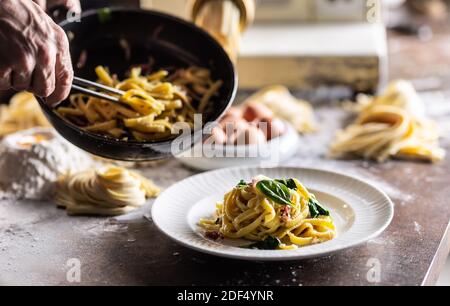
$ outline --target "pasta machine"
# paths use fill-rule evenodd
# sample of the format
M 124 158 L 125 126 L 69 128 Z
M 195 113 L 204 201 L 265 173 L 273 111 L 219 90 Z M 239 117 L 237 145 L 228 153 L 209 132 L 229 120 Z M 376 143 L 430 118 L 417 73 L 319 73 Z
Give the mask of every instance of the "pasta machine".
M 386 32 L 380 17 L 382 12 L 380 1 L 350 0 L 260 0 L 178 0 L 169 1 L 161 0 L 140 0 L 141 7 L 165 11 L 192 20 L 198 25 L 209 31 L 215 38 L 219 40 L 233 58 L 237 60 L 241 89 L 253 89 L 268 85 L 282 84 L 294 89 L 312 89 L 324 86 L 347 86 L 354 92 L 376 92 L 378 88 L 384 84 L 387 77 L 387 53 Z

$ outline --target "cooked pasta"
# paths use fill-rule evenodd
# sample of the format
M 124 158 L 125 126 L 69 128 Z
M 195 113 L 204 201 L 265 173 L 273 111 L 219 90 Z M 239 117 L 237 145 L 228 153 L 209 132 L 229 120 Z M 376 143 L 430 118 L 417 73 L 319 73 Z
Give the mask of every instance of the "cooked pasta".
M 58 107 L 57 113 L 76 125 L 88 131 L 123 140 L 151 141 L 171 138 L 175 136 L 172 132 L 173 123 L 184 122 L 193 127 L 194 114 L 205 112 L 210 102 L 217 94 L 223 81 L 212 81 L 210 71 L 204 68 L 194 67 L 176 70 L 173 74 L 166 70 L 160 70 L 153 73 L 142 75 L 142 67 L 136 67 L 131 69 L 129 78 L 119 82 L 116 76 L 109 73 L 106 68 L 99 66 L 95 69 L 100 83 L 124 91 L 124 94 L 120 97 L 121 105 L 97 98 L 87 96 L 83 94 L 74 94 L 70 96 L 70 105 Z
M 114 166 L 107 166 L 97 170 L 93 170 L 82 172 L 72 175 L 70 174 L 61 178 L 58 183 L 58 187 L 56 195 L 56 201 L 60 207 L 64 207 L 69 215 L 94 215 L 113 216 L 127 213 L 145 204 L 147 198 L 156 197 L 160 191 L 153 183 L 137 173 L 126 169 Z
M 224 196 L 224 201 L 216 204 L 216 216 L 212 219 L 203 219 L 198 223 L 204 230 L 207 237 L 216 239 L 220 237 L 235 239 L 245 239 L 257 242 L 245 247 L 264 249 L 295 249 L 299 247 L 324 242 L 335 238 L 336 234 L 335 226 L 328 210 L 323 207 L 317 200 L 315 196 L 311 193 L 296 179 L 273 180 L 259 175 L 249 183 L 242 181 L 234 188 Z
M 355 156 L 382 162 L 390 158 L 409 159 L 435 162 L 443 160 L 445 156 L 445 151 L 439 147 L 439 134 L 436 124 L 425 117 L 424 112 L 419 110 L 424 108 L 418 96 L 411 85 L 400 82 L 396 82 L 391 85 L 383 96 L 371 99 L 360 100 L 356 108 L 360 113 L 356 121 L 344 130 L 339 132 L 335 140 L 331 145 L 331 154 L 335 157 Z
M 0 105 L 0 138 L 5 136 L 22 130 L 26 130 L 35 127 L 50 127 L 49 123 L 42 112 L 36 98 L 31 93 L 25 92 L 20 92 L 11 98 L 9 105 Z

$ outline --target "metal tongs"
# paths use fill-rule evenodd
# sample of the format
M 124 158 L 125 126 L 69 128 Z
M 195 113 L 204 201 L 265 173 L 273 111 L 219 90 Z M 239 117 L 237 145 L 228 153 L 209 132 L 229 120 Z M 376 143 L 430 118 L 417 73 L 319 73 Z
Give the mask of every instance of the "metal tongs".
M 101 84 L 77 77 L 74 77 L 72 88 L 73 89 L 89 96 L 97 98 L 102 99 L 115 103 L 121 103 L 120 97 L 122 97 L 125 93 L 124 91 Z M 89 88 L 94 88 L 106 92 L 106 93 L 99 92 Z M 114 95 L 109 95 L 105 93 L 113 94 Z

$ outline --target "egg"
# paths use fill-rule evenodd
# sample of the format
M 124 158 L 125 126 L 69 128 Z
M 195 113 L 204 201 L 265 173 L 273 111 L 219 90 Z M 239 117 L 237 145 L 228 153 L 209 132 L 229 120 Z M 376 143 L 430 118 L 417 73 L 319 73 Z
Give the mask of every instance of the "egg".
M 272 119 L 274 116 L 273 112 L 267 107 L 266 106 L 261 104 L 254 103 L 249 105 L 245 108 L 243 115 L 244 119 L 248 121 L 249 122 L 251 122 L 265 118 L 270 119 Z
M 258 127 L 263 131 L 265 135 L 267 140 L 270 140 L 280 136 L 285 132 L 285 126 L 283 122 L 279 119 L 274 118 L 276 119 L 265 119 L 261 120 L 258 124 Z
M 250 145 L 261 144 L 266 143 L 266 138 L 263 132 L 257 127 L 253 125 L 249 125 L 247 129 L 240 131 L 237 135 L 235 142 L 236 145 Z
M 232 144 L 235 142 L 237 134 L 247 129 L 249 125 L 246 121 L 242 119 L 237 119 L 239 120 L 224 122 L 222 125 L 227 138 L 227 144 Z
M 236 107 L 230 107 L 228 111 L 227 111 L 225 116 L 228 117 L 238 118 L 242 118 L 243 114 L 243 112 L 240 108 Z
M 223 117 L 221 118 L 220 123 L 223 127 L 226 123 L 231 122 L 233 122 L 238 121 L 243 119 L 242 114 L 243 116 L 242 110 L 236 107 L 231 107 Z
M 220 124 L 224 129 L 227 124 L 233 124 L 240 121 L 246 121 L 241 117 L 237 117 L 229 115 L 227 115 L 220 120 Z
M 217 127 L 216 127 L 212 129 L 211 135 L 205 142 L 205 144 L 215 144 L 222 145 L 226 143 L 227 139 L 227 137 L 224 131 L 221 129 Z

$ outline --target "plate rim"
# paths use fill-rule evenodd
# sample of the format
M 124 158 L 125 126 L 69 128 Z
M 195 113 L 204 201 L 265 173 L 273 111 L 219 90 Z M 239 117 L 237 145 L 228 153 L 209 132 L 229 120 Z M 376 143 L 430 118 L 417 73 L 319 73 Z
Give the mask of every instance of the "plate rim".
M 394 217 L 395 205 L 389 196 L 380 188 L 362 178 L 353 176 L 339 171 L 323 170 L 325 169 L 310 167 L 292 167 L 288 166 L 284 167 L 277 166 L 271 167 L 243 166 L 238 166 L 207 171 L 195 174 L 177 182 L 168 187 L 155 201 L 151 208 L 151 216 L 153 224 L 155 225 L 159 232 L 163 234 L 171 240 L 189 249 L 202 253 L 224 258 L 234 259 L 248 261 L 270 262 L 279 261 L 292 261 L 323 257 L 359 246 L 379 236 L 389 227 L 392 222 Z M 316 254 L 299 254 L 296 256 L 277 257 L 273 256 L 261 257 L 253 257 L 250 255 L 224 253 L 218 250 L 207 248 L 202 248 L 188 243 L 182 239 L 173 236 L 158 224 L 155 217 L 155 212 L 160 204 L 160 196 L 185 181 L 193 179 L 210 173 L 214 173 L 226 171 L 247 170 L 250 169 L 262 169 L 260 170 L 281 169 L 295 171 L 306 171 L 319 172 L 323 174 L 330 174 L 337 175 L 348 180 L 352 180 L 369 187 L 379 193 L 387 205 L 388 212 L 388 216 L 382 225 L 375 231 L 371 234 L 354 242 L 344 245 Z M 189 225 L 186 221 L 186 226 L 191 230 Z M 192 234 L 197 234 L 193 230 Z

